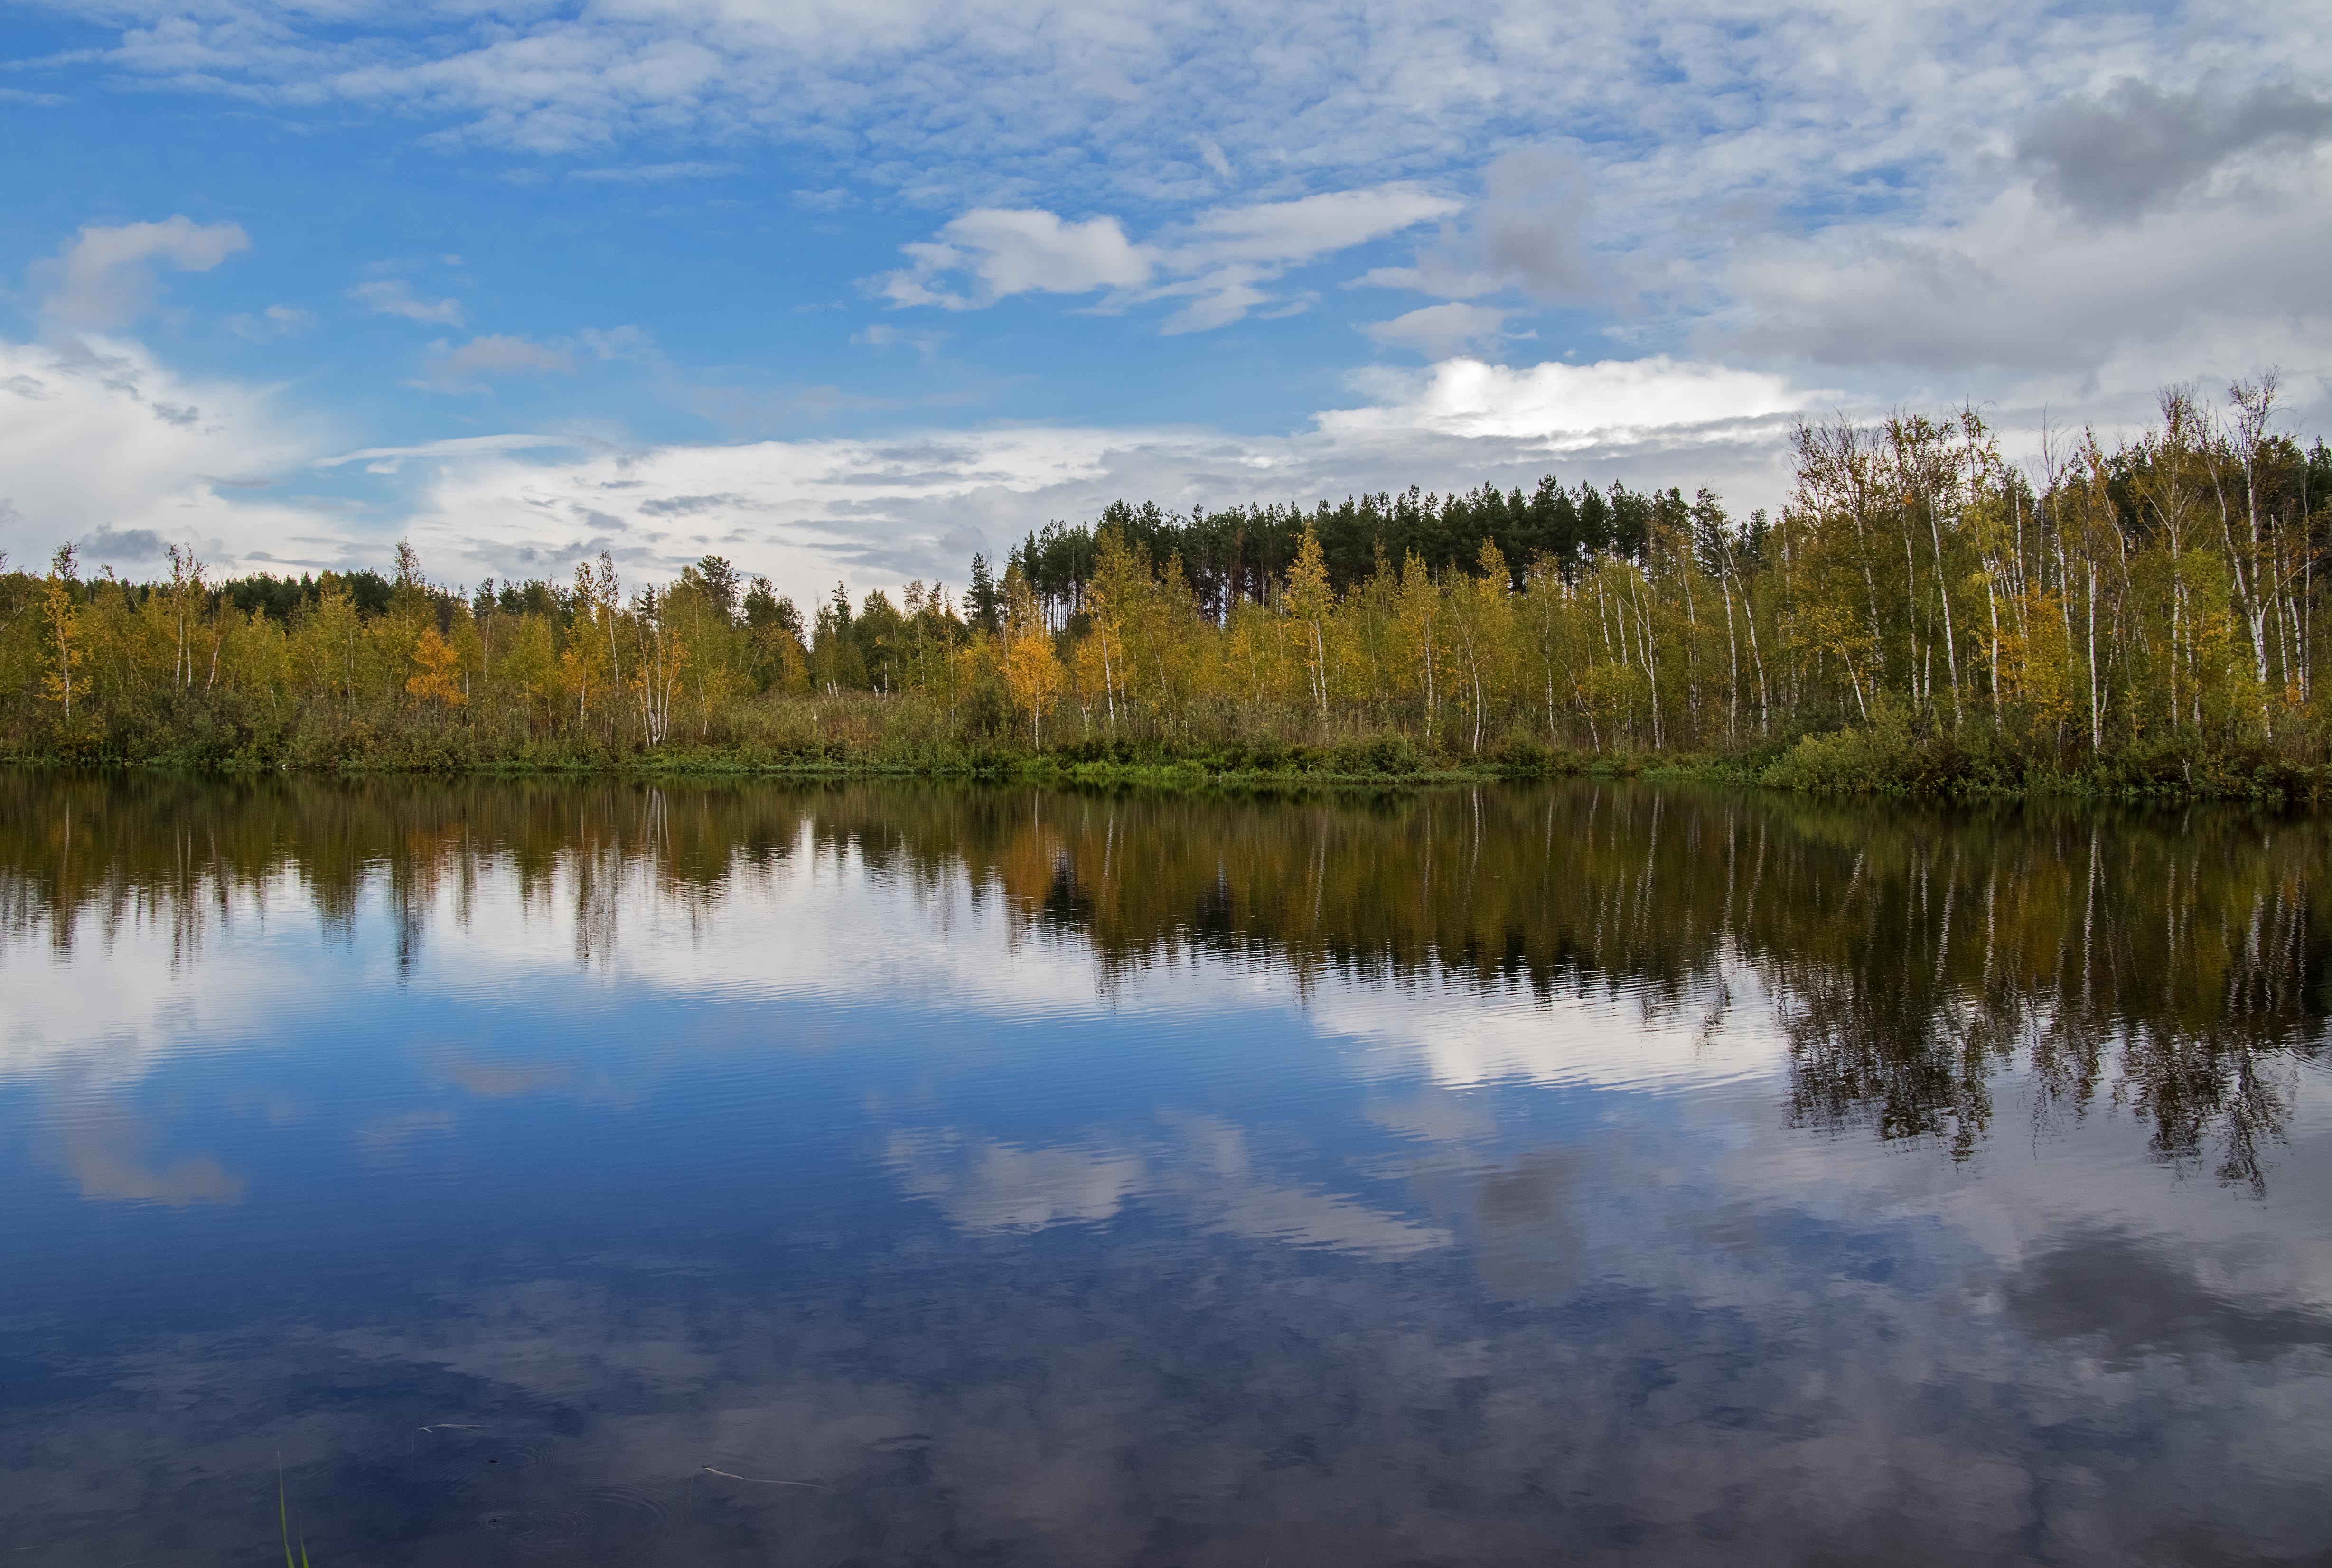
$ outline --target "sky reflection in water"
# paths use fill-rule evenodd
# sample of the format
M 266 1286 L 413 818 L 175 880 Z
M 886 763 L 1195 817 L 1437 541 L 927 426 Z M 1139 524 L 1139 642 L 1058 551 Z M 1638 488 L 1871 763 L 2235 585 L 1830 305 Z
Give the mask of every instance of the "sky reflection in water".
M 1485 791 L 1371 805 L 1117 800 L 998 791 L 393 785 L 249 788 L 0 779 L 0 1210 L 11 1245 L 0 1296 L 0 1530 L 25 1563 L 256 1559 L 274 1547 L 277 1454 L 317 1563 L 1236 1563 L 2291 1560 L 2332 1550 L 2332 1124 L 2325 1111 L 2332 839 L 2318 826 L 2226 815 L 2135 821 L 2032 812 L 1978 820 L 1608 785 Z

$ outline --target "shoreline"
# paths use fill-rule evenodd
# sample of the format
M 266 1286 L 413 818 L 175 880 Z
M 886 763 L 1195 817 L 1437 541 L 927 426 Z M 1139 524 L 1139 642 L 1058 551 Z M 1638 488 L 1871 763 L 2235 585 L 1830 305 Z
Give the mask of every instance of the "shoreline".
M 1960 755 L 1925 742 L 1889 745 L 1868 731 L 1802 738 L 1792 748 L 1724 754 L 1590 754 L 1535 750 L 1466 760 L 1409 755 L 1356 758 L 1350 748 L 1270 748 L 1281 755 L 1266 761 L 1238 745 L 1126 756 L 1001 751 L 936 756 L 809 756 L 717 747 L 487 758 L 448 756 L 297 760 L 159 755 L 139 759 L 0 754 L 0 768 L 26 772 L 113 773 L 230 780 L 263 778 L 746 782 L 882 781 L 1014 785 L 1165 793 L 1206 792 L 1378 794 L 1572 778 L 1721 785 L 1821 798 L 1997 804 L 2047 800 L 2116 805 L 2238 803 L 2308 811 L 2332 804 L 2332 768 L 2262 758 L 2170 754 L 2110 757 L 2098 766 L 2070 771 L 2014 765 L 2012 758 Z

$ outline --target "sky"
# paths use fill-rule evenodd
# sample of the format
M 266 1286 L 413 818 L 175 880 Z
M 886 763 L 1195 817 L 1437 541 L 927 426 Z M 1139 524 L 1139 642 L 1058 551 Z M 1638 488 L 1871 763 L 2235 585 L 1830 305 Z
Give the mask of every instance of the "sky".
M 408 538 L 435 581 L 563 578 L 604 549 L 632 581 L 662 580 L 711 551 L 798 595 L 965 578 L 970 557 L 1125 497 L 1174 509 L 1562 480 L 1716 489 L 1737 512 L 1785 501 L 1795 419 L 1980 405 L 2021 461 L 2088 424 L 2109 439 L 2141 427 L 2163 387 L 2279 370 L 2285 430 L 2332 430 L 2332 13 L 2318 4 L 1580 5 L 830 0 L 110 0 L 0 4 L 0 551 L 33 569 L 72 540 L 85 569 L 149 576 L 175 541 L 224 573 L 379 566 Z

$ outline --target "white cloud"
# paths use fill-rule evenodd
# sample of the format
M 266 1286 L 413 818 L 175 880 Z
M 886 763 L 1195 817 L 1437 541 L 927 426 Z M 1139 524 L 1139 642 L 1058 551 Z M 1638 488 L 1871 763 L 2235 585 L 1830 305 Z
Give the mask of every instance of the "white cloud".
M 1273 499 L 1307 503 L 1367 490 L 1530 483 L 1550 470 L 1573 480 L 1717 488 L 1742 508 L 1777 503 L 1787 487 L 1787 433 L 1794 414 L 1825 400 L 1773 375 L 1658 358 L 1648 361 L 1510 368 L 1459 359 L 1413 374 L 1377 373 L 1361 378 L 1368 403 L 1320 414 L 1305 428 L 1282 435 L 1236 435 L 1205 428 L 1035 425 L 907 434 L 893 437 L 588 449 L 540 462 L 501 450 L 449 453 L 410 499 L 400 523 L 430 559 L 468 576 L 563 576 L 577 559 L 608 548 L 634 571 L 662 578 L 711 550 L 798 589 L 844 578 L 863 587 L 934 578 L 960 581 L 971 551 L 1014 540 L 1044 517 L 1086 518 L 1121 496 L 1151 497 L 1170 509 Z
M 398 536 L 410 535 L 445 580 L 567 576 L 576 561 L 607 548 L 635 575 L 662 579 L 711 550 L 803 593 L 845 578 L 860 588 L 962 576 L 973 550 L 998 550 L 1044 518 L 1091 518 L 1113 499 L 1150 497 L 1170 510 L 1273 500 L 1305 503 L 1381 489 L 1528 485 L 1550 471 L 1568 481 L 1717 489 L 1739 510 L 1778 503 L 1789 486 L 1787 434 L 1795 417 L 1842 397 L 1772 371 L 1668 357 L 1587 364 L 1503 365 L 1461 357 L 1408 372 L 1380 368 L 1355 377 L 1355 398 L 1277 435 L 1247 435 L 1195 426 L 1028 425 L 853 438 L 630 445 L 600 435 L 513 432 L 350 449 L 325 444 L 262 391 L 174 377 L 135 344 L 109 343 L 62 349 L 0 344 L 0 459 L 14 513 L 0 512 L 0 546 L 17 560 L 44 559 L 56 541 L 109 530 L 125 550 L 141 529 L 164 540 L 194 538 L 206 559 L 232 569 L 378 563 Z M 2096 392 L 2052 403 L 2059 425 L 2116 413 Z M 2007 409 L 2012 456 L 2029 452 L 2032 416 Z M 524 363 L 561 349 L 515 339 L 493 352 Z M 321 471 L 338 494 L 303 495 L 296 475 Z
M 603 362 L 652 359 L 657 355 L 656 345 L 651 333 L 636 325 L 626 324 L 608 329 L 586 329 L 576 334 L 581 344 Z
M 1168 333 L 1213 330 L 1273 302 L 1265 287 L 1295 267 L 1449 215 L 1460 205 L 1452 199 L 1403 184 L 1378 188 L 1326 193 L 1288 201 L 1217 209 L 1202 214 L 1168 253 L 1167 267 L 1188 276 L 1153 291 L 1152 298 L 1191 296 L 1191 302 L 1168 319 L 1163 327 Z
M 1894 226 L 1860 225 L 1803 240 L 1763 242 L 1744 248 L 1725 276 L 1742 308 L 1706 330 L 1712 347 L 1798 356 L 1837 366 L 1896 366 L 1954 376 L 1977 369 L 2055 377 L 2069 390 L 2140 390 L 2198 375 L 2237 375 L 2279 359 L 2288 368 L 2318 374 L 2332 369 L 2332 300 L 2323 290 L 2321 257 L 2332 251 L 2332 158 L 2318 154 L 2217 193 L 2199 194 L 2100 227 L 2021 182 L 1959 223 Z M 1977 397 L 2003 392 L 1997 385 L 1969 388 Z
M 1645 432 L 1696 432 L 1714 444 L 1771 441 L 1784 424 L 1821 399 L 1821 394 L 1797 389 L 1780 375 L 1655 357 L 1636 360 L 1610 360 L 1580 367 L 1553 361 L 1516 368 L 1470 359 L 1448 359 L 1421 373 L 1367 372 L 1355 379 L 1378 397 L 1371 406 L 1322 415 L 1322 429 L 1343 436 L 1411 431 L 1539 442 L 1549 452 L 1592 447 L 1600 437 L 1625 441 Z
M 981 208 L 962 215 L 942 227 L 934 240 L 902 247 L 914 264 L 875 280 L 877 290 L 899 305 L 931 305 L 958 311 L 979 308 L 1018 294 L 1037 292 L 1074 294 L 1133 287 L 1147 281 L 1155 264 L 1155 253 L 1129 243 L 1116 217 L 1104 216 L 1070 223 L 1047 211 Z M 946 282 L 953 274 L 968 280 L 960 285 Z
M 395 463 L 406 458 L 438 458 L 577 445 L 576 442 L 567 437 L 515 433 L 453 438 L 412 445 L 368 447 L 315 460 L 314 466 L 321 470 L 351 464 Z
M 366 306 L 371 312 L 396 316 L 418 322 L 459 326 L 464 323 L 464 311 L 457 300 L 448 298 L 432 302 L 418 299 L 405 280 L 390 279 L 364 282 L 349 291 L 349 297 Z
M 284 542 L 338 531 L 327 508 L 311 508 L 254 489 L 253 481 L 302 465 L 320 444 L 316 432 L 267 392 L 235 383 L 188 378 L 167 369 L 136 342 L 89 337 L 30 346 L 0 339 L 0 461 L 13 510 L 0 516 L 0 546 L 15 561 L 44 559 L 56 542 L 102 535 L 125 554 L 143 545 L 139 535 L 195 543 L 205 558 L 254 558 Z
M 581 180 L 611 183 L 657 183 L 681 179 L 711 178 L 736 172 L 737 165 L 722 162 L 693 161 L 676 161 L 657 164 L 609 167 L 574 171 L 572 177 Z
M 1171 1129 L 1178 1135 L 1132 1146 L 1062 1146 L 1029 1148 L 948 1130 L 896 1133 L 887 1141 L 886 1159 L 906 1192 L 934 1203 L 957 1228 L 974 1232 L 1027 1231 L 1058 1224 L 1104 1224 L 1134 1200 L 1178 1212 L 1199 1229 L 1382 1259 L 1404 1257 L 1453 1245 L 1452 1233 L 1334 1194 L 1273 1177 L 1258 1168 L 1241 1130 L 1213 1118 L 1193 1118 Z
M 947 339 L 948 334 L 935 331 L 918 332 L 906 330 L 887 323 L 876 322 L 853 333 L 850 341 L 855 345 L 877 348 L 912 347 L 927 359 L 932 358 Z
M 850 200 L 882 191 L 955 212 L 1019 215 L 1022 232 L 934 237 L 885 282 L 895 300 L 961 308 L 1015 293 L 1102 294 L 1113 306 L 1147 289 L 1181 304 L 1171 328 L 1191 330 L 1303 301 L 1274 295 L 1292 253 L 1241 260 L 1240 240 L 1270 250 L 1273 235 L 1209 228 L 1230 183 L 1254 215 L 1353 199 L 1354 187 L 1479 191 L 1479 202 L 1412 265 L 1378 269 L 1373 282 L 1464 300 L 1516 288 L 1538 301 L 1620 301 L 1634 310 L 1629 342 L 1726 357 L 1782 339 L 1803 302 L 1760 272 L 1800 258 L 1832 272 L 1859 254 L 1870 272 L 1900 264 L 1908 293 L 1935 287 L 1918 269 L 1954 265 L 1954 235 L 2021 183 L 2090 222 L 2165 212 L 2322 163 L 2332 79 L 2332 13 L 2304 0 L 2192 0 L 2114 12 L 1983 0 L 1970 7 L 1848 6 L 1794 0 L 1745 14 L 1713 0 L 1554 6 L 1289 4 L 1230 9 L 1141 0 L 1098 8 L 1061 0 L 886 0 L 876 5 L 649 0 L 564 8 L 430 1 L 419 12 L 385 1 L 133 0 L 101 12 L 119 31 L 100 62 L 110 77 L 263 102 L 287 113 L 353 103 L 422 121 L 437 139 L 592 158 L 585 177 L 682 177 L 719 167 L 689 150 L 783 142 L 823 164 L 810 184 Z M 2184 304 L 2214 362 L 2283 320 L 2246 266 L 2203 272 Z M 2127 349 L 2127 336 L 2017 330 L 2002 339 L 2049 342 L 2058 374 L 2097 374 Z M 1895 332 L 1873 338 L 1872 368 L 1908 363 Z M 1853 332 L 1823 333 L 1826 359 L 1852 360 Z M 2033 317 L 2059 297 L 2045 279 L 2014 316 Z M 645 145 L 678 149 L 668 163 L 618 156 Z
M 1431 355 L 1444 355 L 1495 341 L 1502 332 L 1508 313 L 1505 310 L 1453 301 L 1420 308 L 1389 320 L 1367 324 L 1366 332 L 1378 341 L 1415 349 Z
M 2169 92 L 2140 79 L 2124 78 L 2100 95 L 2066 97 L 2037 115 L 2016 139 L 2017 162 L 2037 172 L 2040 186 L 2050 197 L 2092 219 L 2127 218 L 2194 187 L 2246 153 L 2262 148 L 2282 160 L 2332 137 L 2332 100 L 2296 91 L 2287 82 L 2260 84 L 2238 96 L 2218 91 Z
M 445 371 L 455 376 L 546 373 L 572 374 L 575 361 L 568 352 L 517 336 L 483 334 L 454 350 L 443 361 Z
M 1457 200 L 1410 186 L 1395 185 L 1374 189 L 1343 190 L 1285 201 L 1211 210 L 1192 222 L 1190 237 L 1176 247 L 1176 263 L 1190 269 L 1233 262 L 1295 265 L 1455 213 L 1461 206 Z
M 235 223 L 199 225 L 180 215 L 160 222 L 142 222 L 115 226 L 86 225 L 52 259 L 34 265 L 34 286 L 43 293 L 43 309 L 61 320 L 84 328 L 119 327 L 151 306 L 157 291 L 153 265 L 164 263 L 180 271 L 206 272 L 251 244 L 245 232 Z
M 1012 295 L 1037 292 L 1075 294 L 1110 292 L 1111 302 L 1181 298 L 1191 301 L 1165 323 L 1169 332 L 1211 329 L 1236 320 L 1270 301 L 1263 287 L 1294 267 L 1457 211 L 1454 199 L 1398 185 L 1208 211 L 1184 228 L 1138 245 L 1128 240 L 1118 219 L 1107 215 L 1071 224 L 1044 210 L 979 209 L 948 223 L 932 240 L 902 247 L 914 264 L 874 280 L 875 289 L 899 306 L 927 305 L 959 311 L 980 308 Z
M 970 1143 L 943 1133 L 902 1133 L 891 1136 L 886 1159 L 908 1193 L 935 1202 L 957 1227 L 972 1231 L 1033 1230 L 1061 1223 L 1097 1223 L 1108 1220 L 1144 1187 L 1144 1170 L 1140 1156 L 1129 1152 L 1054 1148 L 1027 1149 L 987 1139 Z
M 263 342 L 302 331 L 314 324 L 315 316 L 305 309 L 275 303 L 256 313 L 238 313 L 226 319 L 225 324 L 231 331 L 253 342 Z
M 409 384 L 438 391 L 473 392 L 484 390 L 488 380 L 515 376 L 574 375 L 576 359 L 568 349 L 513 335 L 489 334 L 479 336 L 456 348 L 441 341 L 433 345 L 425 378 Z M 598 341 L 590 345 L 600 359 L 614 359 L 639 351 L 639 341 L 620 334 L 596 334 Z
M 1276 275 L 1276 270 L 1244 263 L 1213 269 L 1199 277 L 1164 285 L 1152 293 L 1153 299 L 1191 296 L 1190 302 L 1165 319 L 1161 330 L 1167 335 L 1209 330 L 1235 322 L 1272 301 L 1272 297 L 1261 285 Z
M 578 8 L 340 0 L 323 7 L 277 0 L 135 0 L 100 12 L 121 28 L 102 65 L 114 74 L 300 108 L 352 102 L 424 117 L 457 138 L 540 153 L 761 136 L 808 139 L 854 175 L 978 206 L 1015 185 L 1053 205 L 1117 207 L 1123 197 L 1210 202 L 1235 176 L 1289 196 L 1376 178 L 1436 177 L 1517 143 L 1578 135 L 1625 174 L 1620 208 L 1649 196 L 1677 221 L 1706 223 L 1706 199 L 1750 190 L 1783 198 L 1852 186 L 1874 171 L 1954 184 L 2026 116 L 2060 97 L 2093 95 L 2120 77 L 2153 78 L 2174 96 L 2208 79 L 2237 107 L 2248 84 L 2279 76 L 2304 100 L 2332 41 L 2321 8 L 2298 0 L 2174 5 L 2111 15 L 1983 0 L 1972 7 L 1840 7 L 1799 0 L 1744 14 L 1712 0 L 1458 7 L 1301 0 L 1270 7 L 1191 7 L 1160 0 L 1094 7 L 1061 0 L 888 0 L 874 5 L 638 0 Z M 2241 132 L 2260 118 L 2203 115 L 2205 129 Z
M 1421 1076 L 1444 1087 L 1470 1088 L 1503 1080 L 1594 1085 L 1638 1091 L 1776 1079 L 1785 1075 L 1789 1048 L 1758 975 L 1744 963 L 1723 962 L 1722 987 L 1744 1001 L 1719 1029 L 1708 1028 L 1709 1005 L 1700 998 L 1656 1012 L 1639 996 L 1572 998 L 1553 1009 L 1530 995 L 1495 997 L 1438 977 L 1376 995 L 1346 989 L 1324 990 L 1308 1008 L 1322 1035 L 1351 1043 L 1362 1075 L 1397 1081 Z
M 1368 399 L 1279 435 L 1233 435 L 1200 427 L 1028 425 L 861 438 L 624 447 L 598 438 L 515 432 L 349 449 L 329 445 L 263 391 L 176 378 L 137 344 L 105 342 L 63 349 L 0 344 L 0 462 L 17 515 L 0 521 L 0 546 L 22 560 L 100 529 L 196 540 L 205 559 L 234 569 L 378 561 L 394 539 L 409 533 L 447 580 L 565 575 L 577 559 L 610 548 L 630 570 L 660 578 L 711 550 L 798 589 L 843 577 L 867 587 L 917 578 L 959 579 L 973 550 L 995 550 L 1045 517 L 1088 517 L 1119 496 L 1152 497 L 1168 508 L 1335 498 L 1366 489 L 1529 483 L 1553 467 L 1569 478 L 1716 486 L 1741 505 L 1771 503 L 1783 488 L 1786 415 L 1812 397 L 1773 376 L 1673 360 L 1510 368 L 1460 359 L 1411 375 L 1373 374 L 1362 384 Z M 468 369 L 549 368 L 564 351 L 520 339 L 473 344 Z M 368 499 L 304 497 L 294 482 L 260 492 L 225 483 L 320 471 L 380 492 Z
M 1436 243 L 1422 251 L 1412 267 L 1375 269 L 1357 281 L 1363 284 L 1416 290 L 1450 299 L 1467 299 L 1514 286 L 1535 300 L 1582 300 L 1598 292 L 1597 269 L 1587 241 L 1593 212 L 1591 171 L 1583 158 L 1567 146 L 1534 146 L 1512 149 L 1491 161 L 1483 173 L 1483 196 L 1458 224 L 1447 226 Z

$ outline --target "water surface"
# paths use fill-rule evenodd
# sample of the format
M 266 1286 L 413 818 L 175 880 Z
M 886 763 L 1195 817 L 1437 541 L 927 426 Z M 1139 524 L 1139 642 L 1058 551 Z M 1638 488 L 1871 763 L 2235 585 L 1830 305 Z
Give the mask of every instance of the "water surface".
M 902 789 L 169 783 L 0 776 L 0 1535 L 22 1564 L 262 1562 L 278 1550 L 278 1470 L 316 1563 L 1114 1563 L 2321 1562 L 2332 1548 L 2331 837 L 2317 823 L 2240 815 L 1943 814 L 1600 784 L 1298 804 Z

